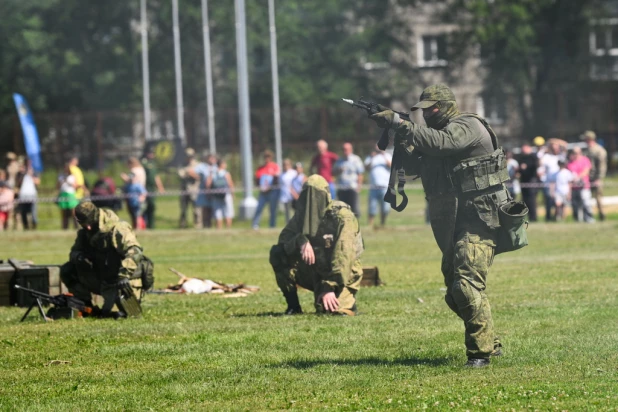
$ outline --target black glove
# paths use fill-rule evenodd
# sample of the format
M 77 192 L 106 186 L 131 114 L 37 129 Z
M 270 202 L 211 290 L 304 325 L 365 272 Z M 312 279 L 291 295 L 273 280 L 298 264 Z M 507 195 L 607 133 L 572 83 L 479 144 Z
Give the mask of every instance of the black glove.
M 116 287 L 119 289 L 123 289 L 127 287 L 131 287 L 129 279 L 124 277 L 120 277 L 116 284 Z
M 82 253 L 81 253 L 76 257 L 76 261 L 75 263 L 79 270 L 86 271 L 92 271 L 93 267 L 93 263 L 87 256 Z

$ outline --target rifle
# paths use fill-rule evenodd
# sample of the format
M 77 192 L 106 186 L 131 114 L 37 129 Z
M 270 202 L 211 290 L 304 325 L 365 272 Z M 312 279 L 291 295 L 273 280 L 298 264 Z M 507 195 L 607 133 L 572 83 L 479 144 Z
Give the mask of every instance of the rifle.
M 390 204 L 393 209 L 399 212 L 403 210 L 407 206 L 408 200 L 407 196 L 404 191 L 404 186 L 406 181 L 405 176 L 405 170 L 403 164 L 403 158 L 406 154 L 401 152 L 400 147 L 396 145 L 394 150 L 391 168 L 391 172 L 387 191 L 384 197 L 384 201 Z M 343 101 L 353 106 L 365 110 L 369 116 L 386 110 L 390 110 L 398 114 L 401 119 L 411 121 L 410 117 L 408 113 L 396 111 L 382 105 L 360 99 L 356 101 L 349 99 L 342 98 Z M 376 146 L 381 150 L 386 150 L 389 143 L 389 134 L 390 128 L 385 128 Z M 395 189 L 395 179 L 397 179 L 397 191 L 402 197 L 401 203 L 397 205 Z
M 34 300 L 20 321 L 22 323 L 36 304 L 41 316 L 45 321 L 54 320 L 44 314 L 43 303 L 51 304 L 58 308 L 68 308 L 76 310 L 82 314 L 92 314 L 93 308 L 88 306 L 81 300 L 68 293 L 54 296 L 18 285 L 15 285 L 15 289 L 20 289 L 29 294 Z M 71 317 L 73 317 L 73 313 L 71 310 Z
M 409 121 L 411 121 L 410 117 L 408 113 L 396 111 L 391 109 L 387 107 L 376 103 L 363 100 L 362 98 L 356 101 L 349 99 L 342 98 L 342 102 L 343 101 L 355 107 L 361 108 L 367 112 L 368 116 L 378 113 L 383 111 L 390 110 L 398 114 L 400 118 Z M 380 150 L 385 150 L 388 146 L 389 141 L 389 137 L 388 133 L 390 129 L 384 129 L 384 130 L 377 144 Z

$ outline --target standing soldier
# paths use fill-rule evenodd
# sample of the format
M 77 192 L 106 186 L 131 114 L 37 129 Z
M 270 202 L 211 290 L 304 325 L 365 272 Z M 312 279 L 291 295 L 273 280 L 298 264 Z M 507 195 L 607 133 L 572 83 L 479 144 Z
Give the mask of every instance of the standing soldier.
M 587 131 L 581 135 L 581 139 L 587 143 L 588 148 L 588 152 L 587 154 L 592 164 L 592 168 L 590 172 L 590 181 L 592 197 L 596 199 L 599 215 L 599 220 L 602 221 L 606 218 L 602 208 L 603 184 L 603 179 L 605 178 L 607 170 L 607 152 L 596 140 L 596 134 L 592 131 Z
M 142 161 L 142 165 L 145 171 L 146 177 L 146 183 L 145 187 L 148 193 L 146 200 L 146 207 L 143 215 L 146 222 L 146 227 L 149 229 L 154 229 L 155 225 L 155 213 L 156 207 L 155 203 L 156 197 L 152 194 L 156 192 L 163 193 L 164 191 L 164 187 L 158 172 L 157 166 L 155 158 L 154 146 L 152 144 L 146 151 L 144 159 Z
M 121 317 L 128 316 L 139 316 L 141 312 L 140 302 L 143 292 L 151 287 L 154 280 L 152 261 L 143 255 L 143 251 L 128 223 L 120 221 L 115 213 L 107 209 L 100 209 L 90 202 L 82 202 L 74 210 L 75 218 L 81 227 L 70 253 L 70 260 L 62 266 L 60 273 L 62 281 L 76 298 L 83 300 L 87 306 L 92 306 L 91 293 L 103 296 L 104 302 L 101 312 L 103 316 Z M 115 303 L 120 312 L 111 312 Z
M 447 289 L 445 299 L 447 304 L 464 322 L 466 351 L 469 367 L 483 367 L 490 364 L 490 356 L 501 354 L 499 341 L 495 337 L 490 307 L 485 291 L 488 272 L 494 258 L 499 225 L 498 208 L 509 201 L 509 195 L 503 183 L 509 179 L 504 152 L 499 148 L 496 136 L 485 120 L 476 115 L 460 113 L 453 93 L 446 85 L 438 84 L 425 89 L 421 95 L 420 100 L 411 110 L 422 109 L 426 127 L 403 120 L 394 111 L 388 110 L 370 116 L 383 128 L 392 128 L 396 133 L 395 144 L 404 146 L 408 152 L 413 145 L 414 150 L 411 155 L 415 161 L 427 197 L 430 221 L 435 238 L 443 254 L 441 267 Z
M 277 283 L 287 302 L 286 314 L 290 315 L 302 313 L 297 292 L 297 285 L 314 292 L 314 303 L 317 312 L 355 316 L 357 310 L 355 297 L 362 278 L 362 267 L 359 258 L 364 249 L 358 221 L 347 204 L 331 199 L 329 183 L 320 175 L 313 175 L 308 178 L 297 201 L 295 214 L 280 234 L 278 244 L 272 247 L 270 254 L 270 262 L 275 272 Z
M 197 206 L 197 200 L 199 192 L 200 181 L 200 177 L 197 170 L 198 163 L 195 157 L 195 150 L 189 147 L 185 151 L 185 165 L 177 171 L 181 181 L 180 208 L 180 213 L 179 228 L 187 228 L 187 212 L 190 205 L 193 211 L 194 225 L 195 228 L 202 228 L 202 208 Z

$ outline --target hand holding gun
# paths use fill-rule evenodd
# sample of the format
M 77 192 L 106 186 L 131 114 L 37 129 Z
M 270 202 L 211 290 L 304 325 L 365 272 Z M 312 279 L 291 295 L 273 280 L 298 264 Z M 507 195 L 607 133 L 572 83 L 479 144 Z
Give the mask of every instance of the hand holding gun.
M 411 121 L 408 113 L 395 111 L 385 106 L 372 102 L 367 101 L 360 99 L 356 101 L 349 99 L 342 98 L 343 101 L 355 107 L 361 108 L 367 112 L 368 116 L 377 121 L 379 125 L 385 129 L 380 138 L 377 144 L 380 150 L 385 150 L 387 147 L 389 142 L 388 131 L 392 125 L 393 120 L 396 116 L 400 119 Z M 383 112 L 392 112 L 393 116 L 387 121 L 386 116 L 373 116 Z

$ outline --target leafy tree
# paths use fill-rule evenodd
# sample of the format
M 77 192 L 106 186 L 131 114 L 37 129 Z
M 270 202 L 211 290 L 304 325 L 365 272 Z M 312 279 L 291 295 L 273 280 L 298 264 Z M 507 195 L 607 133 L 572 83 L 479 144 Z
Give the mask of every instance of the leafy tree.
M 10 94 L 17 91 L 25 95 L 35 112 L 66 112 L 103 110 L 140 111 L 142 103 L 142 86 L 139 0 L 52 0 L 40 1 L 2 0 L 0 4 L 0 14 L 4 17 L 0 33 L 0 114 L 13 116 L 14 110 Z M 392 66 L 390 71 L 375 72 L 363 69 L 362 62 L 388 62 L 393 48 L 404 47 L 397 40 L 407 28 L 393 16 L 396 6 L 413 4 L 416 0 L 345 0 L 322 2 L 279 0 L 276 4 L 281 103 L 283 107 L 316 107 L 329 103 L 333 107 L 339 106 L 341 96 L 372 96 L 393 97 L 383 91 L 390 88 L 390 79 L 409 77 L 409 67 Z M 155 110 L 173 109 L 176 101 L 171 0 L 148 0 L 151 107 Z M 237 75 L 236 70 L 235 10 L 231 2 L 209 1 L 215 92 L 215 103 L 218 108 L 236 107 Z M 201 7 L 200 0 L 179 0 L 184 102 L 187 109 L 205 108 L 205 91 Z M 267 0 L 246 0 L 251 106 L 268 110 L 272 104 L 268 11 Z M 315 123 L 317 119 L 299 109 L 293 118 L 283 120 L 303 124 Z M 12 125 L 5 115 L 0 121 L 0 136 L 12 135 Z M 341 134 L 353 133 L 352 124 L 341 120 Z M 254 114 L 254 121 L 260 121 L 260 115 Z
M 460 29 L 453 37 L 453 50 L 458 51 L 457 57 L 462 61 L 479 52 L 486 70 L 485 86 L 488 93 L 500 98 L 506 95 L 513 97 L 524 127 L 522 131 L 525 135 L 548 132 L 548 118 L 554 117 L 555 96 L 553 92 L 559 88 L 576 89 L 585 85 L 587 77 L 588 46 L 587 37 L 592 19 L 604 15 L 608 1 L 598 0 L 521 0 L 516 2 L 508 0 L 455 0 L 445 18 L 451 22 L 456 15 Z

